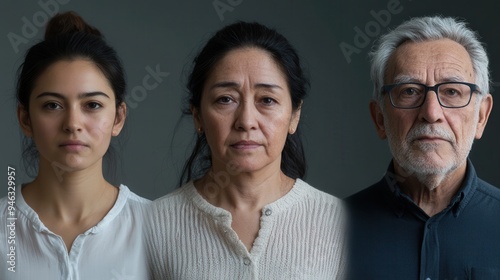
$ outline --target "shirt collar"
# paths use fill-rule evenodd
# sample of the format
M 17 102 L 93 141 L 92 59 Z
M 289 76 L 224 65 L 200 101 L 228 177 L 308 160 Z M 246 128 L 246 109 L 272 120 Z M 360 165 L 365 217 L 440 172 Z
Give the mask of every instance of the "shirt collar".
M 451 200 L 450 206 L 453 207 L 453 212 L 456 218 L 460 213 L 464 209 L 471 199 L 477 188 L 478 180 L 477 174 L 473 165 L 469 158 L 467 161 L 467 167 L 464 179 L 460 190 L 452 201 Z
M 124 207 L 131 193 L 127 186 L 123 185 L 120 185 L 119 188 L 118 196 L 113 206 L 109 212 L 105 216 L 105 217 L 94 226 L 87 230 L 84 234 L 95 234 L 99 232 L 117 216 L 121 211 Z M 16 189 L 16 204 L 17 208 L 31 223 L 34 229 L 38 232 L 51 232 L 43 223 L 40 219 L 38 215 L 25 201 L 21 191 L 22 187 Z
M 466 206 L 477 188 L 477 174 L 470 159 L 467 159 L 467 166 L 466 171 L 462 185 L 459 191 L 451 201 L 448 207 L 443 212 L 452 210 L 451 211 L 456 218 Z M 402 192 L 399 186 L 399 182 L 401 182 L 403 178 L 395 173 L 393 162 L 392 160 L 388 167 L 385 175 L 382 180 L 385 180 L 392 201 L 393 209 L 396 215 L 400 218 L 404 213 L 406 208 L 410 207 L 413 202 L 411 200 L 407 195 Z

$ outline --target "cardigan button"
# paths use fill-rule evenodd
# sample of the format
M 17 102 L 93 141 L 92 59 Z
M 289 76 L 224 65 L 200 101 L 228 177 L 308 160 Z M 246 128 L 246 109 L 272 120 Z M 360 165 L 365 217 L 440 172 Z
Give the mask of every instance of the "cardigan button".
M 270 216 L 272 214 L 272 210 L 270 209 L 266 209 L 265 211 L 265 215 L 268 216 Z
M 243 261 L 246 266 L 247 264 L 247 266 L 251 264 L 251 260 L 248 258 L 244 258 L 244 261 Z

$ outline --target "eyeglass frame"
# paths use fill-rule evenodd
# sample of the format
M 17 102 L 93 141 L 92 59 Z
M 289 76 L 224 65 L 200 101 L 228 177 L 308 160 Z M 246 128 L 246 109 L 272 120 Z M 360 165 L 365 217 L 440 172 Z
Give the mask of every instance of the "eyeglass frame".
M 420 83 L 412 82 L 404 82 L 406 83 L 401 83 L 385 85 L 381 86 L 381 92 L 384 93 L 389 94 L 389 98 L 392 106 L 399 109 L 413 109 L 422 107 L 425 102 L 428 92 L 432 90 L 436 95 L 438 102 L 441 107 L 454 109 L 463 108 L 469 105 L 472 98 L 472 95 L 474 92 L 481 93 L 478 88 L 478 85 L 470 83 L 464 82 L 445 82 L 436 84 L 433 86 L 428 86 L 424 84 Z M 400 107 L 395 105 L 392 99 L 392 95 L 390 93 L 391 90 L 398 86 L 407 84 L 413 84 L 422 86 L 425 90 L 424 93 L 424 97 L 421 102 L 418 106 L 410 107 Z M 460 84 L 467 85 L 471 89 L 468 101 L 465 105 L 457 107 L 451 106 L 446 106 L 442 104 L 439 96 L 438 91 L 439 86 L 446 84 Z

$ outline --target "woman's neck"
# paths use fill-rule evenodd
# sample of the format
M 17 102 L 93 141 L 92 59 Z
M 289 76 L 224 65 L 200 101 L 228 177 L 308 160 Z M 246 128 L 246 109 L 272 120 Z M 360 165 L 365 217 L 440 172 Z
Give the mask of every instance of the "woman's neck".
M 284 196 L 293 186 L 294 180 L 288 177 L 279 169 L 273 172 L 257 172 L 245 173 L 243 172 L 232 175 L 228 172 L 217 170 L 210 171 L 201 179 L 194 183 L 198 191 L 207 201 L 216 206 L 230 211 L 235 210 L 258 210 Z
M 77 222 L 88 217 L 98 212 L 102 212 L 106 209 L 110 209 L 117 197 L 118 190 L 107 182 L 104 178 L 102 172 L 102 161 L 99 162 L 83 170 L 77 171 L 67 171 L 62 167 L 51 164 L 41 158 L 40 162 L 38 175 L 35 180 L 23 187 L 23 196 L 27 204 L 31 207 L 38 213 L 40 217 L 46 216 L 69 222 Z
M 262 209 L 267 205 L 279 199 L 288 193 L 293 186 L 294 180 L 288 177 L 280 170 L 279 166 L 255 172 L 230 172 L 233 170 L 221 169 L 213 166 L 211 170 L 202 178 L 195 182 L 196 189 L 207 201 L 213 205 L 224 209 L 231 213 L 232 219 L 231 227 L 236 233 L 247 249 L 250 252 L 260 229 L 260 221 L 262 213 Z

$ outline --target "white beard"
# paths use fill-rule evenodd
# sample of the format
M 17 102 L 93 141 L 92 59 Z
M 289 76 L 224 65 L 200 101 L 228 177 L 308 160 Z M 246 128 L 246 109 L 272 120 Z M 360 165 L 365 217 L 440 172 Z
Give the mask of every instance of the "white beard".
M 438 125 L 424 124 L 419 124 L 410 130 L 404 141 L 399 140 L 391 129 L 387 121 L 385 124 L 387 137 L 390 149 L 395 161 L 405 172 L 409 176 L 415 176 L 417 180 L 429 189 L 433 190 L 441 184 L 448 174 L 464 164 L 472 147 L 473 142 L 475 138 L 475 134 L 471 133 L 468 138 L 464 139 L 463 145 L 458 145 L 453 134 L 442 127 Z M 432 159 L 430 153 L 435 153 L 440 145 L 433 143 L 419 143 L 413 141 L 422 135 L 433 136 L 438 136 L 450 142 L 452 152 L 440 157 L 440 161 Z M 478 114 L 476 114 L 476 119 L 478 119 Z M 476 130 L 475 126 L 472 131 Z

